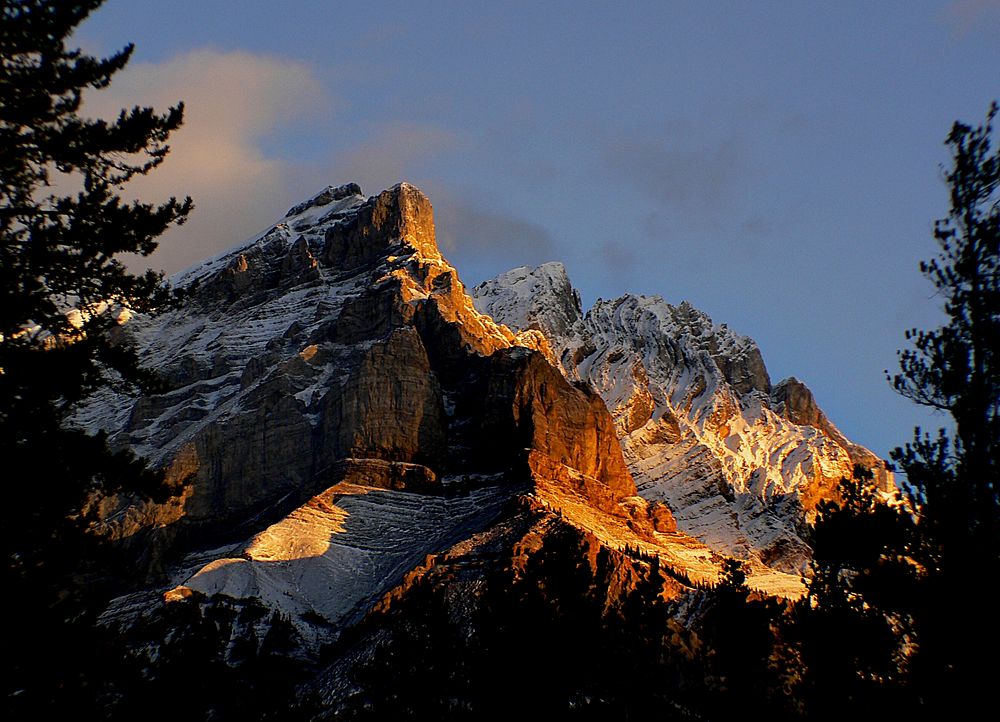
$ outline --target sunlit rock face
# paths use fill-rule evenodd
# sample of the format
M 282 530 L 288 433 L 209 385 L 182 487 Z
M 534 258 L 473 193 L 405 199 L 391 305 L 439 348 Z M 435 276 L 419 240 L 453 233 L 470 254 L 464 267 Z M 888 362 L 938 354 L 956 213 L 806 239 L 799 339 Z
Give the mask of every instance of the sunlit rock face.
M 545 334 L 567 379 L 587 382 L 603 397 L 614 419 L 627 464 L 644 499 L 667 502 L 682 529 L 722 554 L 759 561 L 778 570 L 804 572 L 811 552 L 803 538 L 805 519 L 821 500 L 832 497 L 841 478 L 850 477 L 855 463 L 873 469 L 886 490 L 893 484 L 882 462 L 871 452 L 846 440 L 818 407 L 808 389 L 794 378 L 772 385 L 757 345 L 684 302 L 673 307 L 660 298 L 628 295 L 610 301 L 598 300 L 585 315 L 561 263 L 547 263 L 537 268 L 519 267 L 473 289 L 476 308 L 514 329 L 536 329 Z
M 85 415 L 91 424 L 118 421 L 114 441 L 131 446 L 157 463 L 176 467 L 181 457 L 188 476 L 177 480 L 190 491 L 176 529 L 210 535 L 282 500 L 299 503 L 334 481 L 340 460 L 369 458 L 425 466 L 428 476 L 440 477 L 458 467 L 473 474 L 481 464 L 492 471 L 514 467 L 517 455 L 496 441 L 458 430 L 454 413 L 466 388 L 479 402 L 496 404 L 495 415 L 513 414 L 511 399 L 489 397 L 490 365 L 473 368 L 464 361 L 518 348 L 539 348 L 540 334 L 517 336 L 474 310 L 454 271 L 436 251 L 431 204 L 417 188 L 402 184 L 369 199 L 364 198 L 355 184 L 326 190 L 250 243 L 179 275 L 174 282 L 190 294 L 186 308 L 152 319 L 137 317 L 127 328 L 147 363 L 161 371 L 172 388 L 168 393 L 136 400 L 109 397 Z M 516 394 L 516 378 L 507 393 Z M 583 394 L 566 384 L 570 394 Z

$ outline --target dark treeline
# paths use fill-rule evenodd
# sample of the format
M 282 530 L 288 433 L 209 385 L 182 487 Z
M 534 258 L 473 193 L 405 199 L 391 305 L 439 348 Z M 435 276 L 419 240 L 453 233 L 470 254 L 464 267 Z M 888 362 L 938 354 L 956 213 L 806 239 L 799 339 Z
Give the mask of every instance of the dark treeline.
M 331 701 L 320 692 L 305 696 L 302 711 L 318 719 L 508 719 L 518 717 L 564 719 L 732 719 L 740 710 L 772 708 L 781 719 L 793 713 L 781 690 L 782 677 L 770 662 L 775 646 L 773 627 L 784 611 L 777 600 L 762 599 L 742 585 L 737 567 L 716 589 L 670 594 L 678 588 L 658 565 L 601 546 L 593 563 L 588 562 L 594 541 L 570 526 L 561 526 L 547 535 L 541 549 L 528 556 L 526 563 L 496 569 L 474 582 L 463 582 L 450 573 L 422 578 L 396 606 L 370 616 L 338 653 L 360 659 L 346 670 L 351 692 Z
M 152 473 L 128 451 L 112 452 L 103 435 L 91 436 L 66 423 L 80 402 L 109 383 L 122 388 L 155 389 L 155 378 L 140 367 L 134 350 L 110 342 L 120 307 L 152 312 L 172 300 L 158 273 L 131 274 L 120 261 L 123 254 L 149 255 L 156 247 L 156 237 L 187 216 L 192 202 L 172 199 L 161 205 L 124 202 L 119 194 L 127 182 L 154 169 L 167 155 L 166 140 L 182 121 L 181 105 L 161 113 L 137 106 L 106 122 L 79 115 L 84 90 L 106 87 L 131 58 L 132 46 L 102 60 L 65 47 L 66 38 L 102 2 L 55 2 L 39 0 L 0 0 L 0 431 L 4 508 L 0 539 L 2 585 L 7 609 L 2 627 L 3 695 L 8 718 L 44 717 L 51 707 L 72 708 L 76 699 L 86 699 L 103 669 L 104 635 L 93 623 L 110 596 L 130 583 L 129 561 L 92 532 L 95 498 L 119 492 L 162 499 L 169 495 L 159 474 Z

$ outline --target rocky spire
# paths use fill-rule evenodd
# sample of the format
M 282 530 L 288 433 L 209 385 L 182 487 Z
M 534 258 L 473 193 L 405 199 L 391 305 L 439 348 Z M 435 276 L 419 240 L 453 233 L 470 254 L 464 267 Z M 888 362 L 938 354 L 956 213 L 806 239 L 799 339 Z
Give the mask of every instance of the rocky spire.
M 321 257 L 326 264 L 341 271 L 349 271 L 393 252 L 400 253 L 407 246 L 429 259 L 442 259 L 436 244 L 432 205 L 427 198 L 418 188 L 403 182 L 370 198 L 356 210 L 355 214 L 339 223 L 332 224 L 326 232 Z

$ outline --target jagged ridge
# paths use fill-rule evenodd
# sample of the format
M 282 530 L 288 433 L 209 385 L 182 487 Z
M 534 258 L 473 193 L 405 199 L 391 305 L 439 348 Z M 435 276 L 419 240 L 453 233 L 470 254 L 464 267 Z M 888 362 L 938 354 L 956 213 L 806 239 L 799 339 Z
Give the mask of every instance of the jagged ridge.
M 841 477 L 850 476 L 854 463 L 874 468 L 886 490 L 893 484 L 882 463 L 871 452 L 847 441 L 817 406 L 809 390 L 797 379 L 786 379 L 773 387 L 756 343 L 713 321 L 686 302 L 674 307 L 661 298 L 629 295 L 611 301 L 599 300 L 585 313 L 561 263 L 547 263 L 537 268 L 520 267 L 477 286 L 473 292 L 477 308 L 515 329 L 537 329 L 546 335 L 568 379 L 588 381 L 602 395 L 614 417 L 627 461 L 643 498 L 667 501 L 682 528 L 722 554 L 755 559 L 785 571 L 804 572 L 811 552 L 803 538 L 803 522 L 819 501 L 832 496 Z

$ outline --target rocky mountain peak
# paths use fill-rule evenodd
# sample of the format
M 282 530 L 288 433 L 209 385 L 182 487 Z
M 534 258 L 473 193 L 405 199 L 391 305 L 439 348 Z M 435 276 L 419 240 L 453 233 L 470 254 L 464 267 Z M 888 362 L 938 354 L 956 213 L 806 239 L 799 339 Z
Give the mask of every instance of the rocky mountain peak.
M 586 313 L 562 263 L 519 267 L 477 286 L 472 298 L 436 246 L 432 204 L 420 190 L 404 182 L 368 198 L 352 183 L 323 188 L 265 231 L 172 279 L 187 292 L 187 303 L 155 317 L 122 318 L 121 334 L 165 380 L 165 391 L 135 398 L 107 389 L 75 418 L 80 427 L 108 432 L 113 444 L 130 448 L 164 470 L 175 495 L 164 504 L 117 496 L 93 499 L 101 530 L 133 555 L 147 586 L 114 600 L 101 621 L 125 629 L 147 617 L 155 636 L 142 655 L 155 654 L 166 621 L 214 607 L 242 621 L 227 632 L 233 655 L 259 620 L 285 617 L 295 656 L 321 672 L 312 683 L 332 719 L 338 703 L 355 695 L 351 670 L 366 676 L 386 637 L 388 616 L 409 608 L 452 616 L 465 639 L 476 640 L 472 621 L 493 614 L 489 588 L 537 588 L 562 607 L 566 589 L 595 590 L 601 626 L 645 600 L 670 613 L 665 632 L 690 640 L 683 628 L 701 612 L 705 586 L 719 582 L 725 556 L 745 560 L 749 587 L 793 599 L 801 593 L 810 555 L 803 522 L 855 463 L 876 466 L 875 455 L 849 442 L 829 421 L 806 386 L 792 377 L 772 386 L 757 345 L 686 302 L 674 306 L 658 296 L 627 295 L 597 302 Z
M 565 268 L 561 262 L 549 262 L 534 268 L 527 266 L 518 267 L 478 285 L 471 293 L 478 309 L 515 328 L 540 330 L 547 338 L 559 338 L 567 335 L 583 317 L 582 305 L 579 293 L 572 286 Z
M 886 463 L 866 448 L 849 441 L 820 408 L 811 391 L 805 384 L 795 377 L 789 377 L 777 383 L 771 390 L 771 405 L 774 411 L 795 424 L 814 428 L 845 450 L 852 465 L 860 465 L 873 473 L 877 485 L 886 493 L 893 491 L 895 486 L 892 474 L 888 470 Z M 836 495 L 832 485 L 819 483 L 815 492 L 805 496 L 804 501 L 807 508 L 813 509 L 820 500 Z
M 426 261 L 443 263 L 435 238 L 432 206 L 422 191 L 407 183 L 402 183 L 366 199 L 357 183 L 329 186 L 309 199 L 292 207 L 282 221 L 232 249 L 176 275 L 171 280 L 174 285 L 194 292 L 196 300 L 211 306 L 230 303 L 255 304 L 264 296 L 279 295 L 304 283 L 320 282 L 321 278 L 368 270 L 392 257 L 419 257 Z
M 599 392 L 613 415 L 628 465 L 644 498 L 668 503 L 682 528 L 722 554 L 754 559 L 787 571 L 804 571 L 811 552 L 800 534 L 806 517 L 822 499 L 834 496 L 841 477 L 850 477 L 854 463 L 873 469 L 886 489 L 892 486 L 883 463 L 867 450 L 848 441 L 825 416 L 804 384 L 792 378 L 773 387 L 757 343 L 722 324 L 716 325 L 709 316 L 686 301 L 674 306 L 657 296 L 624 295 L 612 300 L 599 299 L 584 315 L 579 310 L 579 298 L 562 268 L 550 264 L 537 268 L 519 267 L 475 287 L 476 307 L 515 329 L 531 327 L 544 332 L 567 378 L 587 382 Z
M 316 614 L 335 625 L 365 610 L 423 556 L 458 541 L 496 517 L 516 494 L 531 493 L 545 509 L 569 509 L 596 529 L 613 529 L 617 545 L 665 543 L 654 535 L 674 533 L 669 509 L 639 498 L 604 400 L 586 384 L 573 384 L 559 370 L 547 339 L 537 327 L 513 331 L 477 310 L 455 271 L 436 250 L 431 202 L 417 188 L 403 183 L 366 199 L 355 184 L 326 188 L 260 235 L 174 278 L 189 294 L 189 303 L 155 318 L 138 315 L 123 327 L 147 364 L 160 370 L 169 386 L 165 393 L 135 398 L 108 392 L 78 416 L 81 427 L 107 430 L 114 440 L 165 468 L 179 494 L 166 505 L 136 504 L 127 499 L 109 499 L 102 505 L 108 534 L 151 547 L 151 568 L 170 568 L 178 588 L 170 599 L 185 599 L 188 591 L 258 597 L 278 608 Z M 566 329 L 579 321 L 580 307 L 560 265 L 552 263 L 542 271 L 552 299 L 568 293 L 563 319 Z M 299 586 L 305 573 L 317 578 Z
M 797 424 L 821 428 L 829 423 L 825 415 L 819 407 L 812 393 L 805 384 L 795 377 L 789 377 L 779 382 L 772 389 L 772 397 L 775 411 Z
M 878 463 L 871 453 L 849 442 L 828 421 L 805 386 L 792 378 L 772 387 L 757 345 L 686 302 L 674 306 L 657 296 L 628 295 L 596 302 L 586 313 L 562 263 L 516 268 L 476 287 L 471 296 L 436 246 L 432 204 L 416 187 L 403 183 L 366 198 L 357 183 L 326 187 L 262 233 L 173 278 L 188 294 L 188 304 L 151 319 L 138 313 L 121 327 L 147 365 L 160 370 L 169 386 L 164 393 L 134 398 L 107 391 L 77 417 L 81 427 L 99 429 L 164 469 L 178 494 L 165 505 L 111 497 L 100 502 L 106 533 L 141 551 L 153 592 L 120 599 L 107 616 L 142 613 L 149 605 L 222 595 L 255 600 L 287 616 L 314 651 L 435 568 L 475 576 L 499 562 L 544 550 L 549 535 L 571 528 L 591 539 L 589 558 L 625 556 L 644 566 L 654 556 L 678 596 L 695 584 L 714 583 L 726 555 L 748 561 L 750 586 L 782 597 L 800 594 L 811 551 L 802 536 L 805 518 L 857 461 Z
M 428 198 L 417 188 L 404 182 L 373 196 L 356 208 L 353 214 L 329 226 L 325 234 L 321 258 L 332 267 L 344 271 L 348 271 L 376 260 L 391 253 L 401 254 L 407 246 L 428 259 L 440 260 L 441 256 L 436 244 L 432 207 Z

